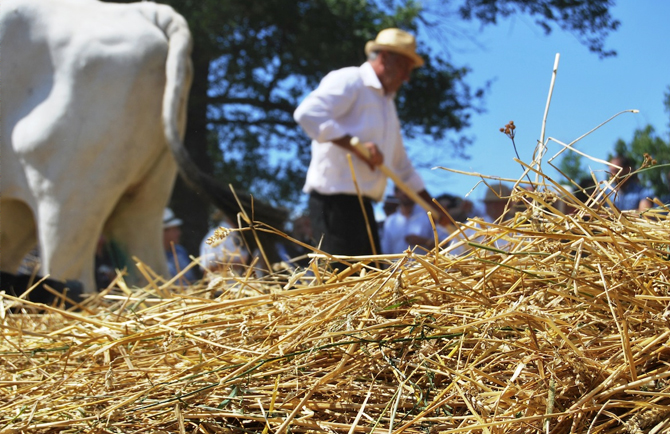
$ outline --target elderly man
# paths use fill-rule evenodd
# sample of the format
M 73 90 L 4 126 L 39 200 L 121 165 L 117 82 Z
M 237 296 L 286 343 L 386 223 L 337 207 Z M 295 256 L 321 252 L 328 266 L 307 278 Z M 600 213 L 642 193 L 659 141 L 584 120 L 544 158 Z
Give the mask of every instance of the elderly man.
M 303 191 L 310 194 L 309 207 L 314 236 L 317 241 L 323 236 L 321 249 L 332 254 L 363 255 L 380 252 L 378 231 L 371 202 L 383 199 L 387 178 L 376 166 L 383 164 L 398 175 L 403 182 L 430 203 L 431 199 L 424 186 L 423 181 L 408 158 L 402 139 L 394 98 L 403 83 L 409 81 L 412 70 L 423 65 L 424 61 L 416 52 L 415 37 L 400 29 L 390 28 L 381 31 L 373 41 L 369 41 L 364 48 L 369 60 L 359 67 L 349 67 L 330 72 L 321 82 L 317 89 L 310 93 L 295 111 L 294 118 L 312 140 L 312 156 Z M 353 154 L 353 168 L 364 205 L 362 211 L 346 154 Z M 369 238 L 366 222 L 370 225 L 373 242 Z

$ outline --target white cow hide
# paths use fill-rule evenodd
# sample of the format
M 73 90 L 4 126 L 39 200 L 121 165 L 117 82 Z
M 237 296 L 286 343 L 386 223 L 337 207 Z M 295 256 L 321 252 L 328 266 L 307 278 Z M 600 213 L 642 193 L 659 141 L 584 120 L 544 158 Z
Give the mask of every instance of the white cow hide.
M 170 149 L 180 147 L 185 127 L 186 102 L 191 80 L 190 48 L 191 38 L 186 21 L 169 6 L 151 3 L 111 4 L 90 0 L 1 0 L 0 5 L 0 138 L 1 142 L 0 239 L 0 270 L 15 272 L 25 254 L 38 242 L 40 248 L 43 273 L 57 279 L 78 279 L 89 292 L 94 290 L 94 252 L 101 231 L 161 275 L 168 274 L 162 245 L 162 215 L 174 183 L 177 167 Z

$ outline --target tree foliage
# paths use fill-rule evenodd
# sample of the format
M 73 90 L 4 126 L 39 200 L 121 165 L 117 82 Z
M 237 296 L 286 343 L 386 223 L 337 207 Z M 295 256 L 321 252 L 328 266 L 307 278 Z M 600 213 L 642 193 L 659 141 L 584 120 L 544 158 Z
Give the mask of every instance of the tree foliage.
M 578 183 L 581 180 L 589 175 L 588 171 L 582 165 L 583 157 L 577 153 L 571 152 L 566 152 L 559 162 L 558 169 L 571 180 Z M 566 179 L 564 182 L 567 186 L 571 183 Z
M 609 11 L 614 2 L 610 0 L 536 0 L 532 1 L 522 0 L 464 0 L 460 10 L 463 19 L 477 19 L 484 24 L 495 24 L 500 17 L 505 17 L 515 14 L 522 14 L 529 15 L 534 18 L 536 23 L 548 34 L 556 27 L 573 34 L 593 52 L 602 57 L 612 56 L 617 53 L 613 50 L 605 48 L 605 41 L 608 34 L 618 28 L 620 22 L 612 17 Z
M 645 154 L 655 162 L 653 166 L 645 168 L 639 172 L 640 181 L 646 185 L 652 187 L 658 197 L 667 200 L 670 196 L 670 121 L 667 126 L 669 129 L 665 139 L 659 136 L 652 125 L 647 126 L 634 132 L 633 137 L 629 143 L 621 139 L 616 142 L 614 148 L 614 153 L 608 157 L 611 159 L 614 155 L 622 155 L 627 157 L 636 164 L 634 169 L 642 167 L 645 161 Z M 670 116 L 670 86 L 664 96 L 664 104 L 666 113 Z
M 663 198 L 670 196 L 670 178 L 667 176 L 670 171 L 670 144 L 657 135 L 653 126 L 647 125 L 645 128 L 636 130 L 629 144 L 620 138 L 616 143 L 614 149 L 614 155 L 624 155 L 631 159 L 635 164 L 634 169 L 642 167 L 645 159 L 645 154 L 649 156 L 654 160 L 655 164 L 640 171 L 638 177 L 642 183 L 653 188 L 658 197 Z

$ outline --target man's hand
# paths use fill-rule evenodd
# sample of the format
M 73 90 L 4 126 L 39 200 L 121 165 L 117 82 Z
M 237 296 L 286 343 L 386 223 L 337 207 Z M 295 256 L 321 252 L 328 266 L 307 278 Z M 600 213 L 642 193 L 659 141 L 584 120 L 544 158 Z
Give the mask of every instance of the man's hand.
M 365 142 L 351 147 L 353 151 L 356 155 L 367 163 L 371 170 L 375 170 L 375 166 L 379 166 L 384 163 L 383 155 L 377 146 L 374 142 Z
M 374 142 L 360 142 L 357 137 L 345 136 L 338 139 L 332 140 L 333 143 L 352 153 L 367 163 L 371 170 L 375 170 L 375 167 L 383 164 L 383 155 L 377 146 Z

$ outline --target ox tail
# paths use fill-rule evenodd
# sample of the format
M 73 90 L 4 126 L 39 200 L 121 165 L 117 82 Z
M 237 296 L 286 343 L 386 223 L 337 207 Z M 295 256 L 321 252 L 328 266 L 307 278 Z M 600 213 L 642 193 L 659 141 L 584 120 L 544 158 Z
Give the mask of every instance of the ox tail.
M 186 125 L 187 102 L 193 75 L 191 57 L 192 37 L 186 20 L 169 6 L 157 5 L 159 9 L 156 16 L 157 25 L 163 30 L 169 41 L 166 65 L 166 84 L 163 99 L 162 117 L 165 135 L 170 149 L 177 162 L 179 172 L 183 179 L 192 189 L 208 198 L 214 205 L 232 217 L 241 210 L 234 194 L 211 176 L 203 172 L 193 161 L 183 143 Z M 238 192 L 238 197 L 245 210 L 255 219 L 279 226 L 287 219 L 287 213 L 283 210 L 279 210 L 261 202 L 255 201 L 246 193 Z

